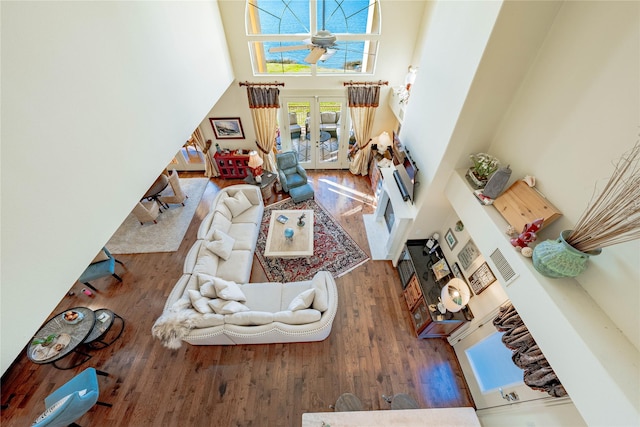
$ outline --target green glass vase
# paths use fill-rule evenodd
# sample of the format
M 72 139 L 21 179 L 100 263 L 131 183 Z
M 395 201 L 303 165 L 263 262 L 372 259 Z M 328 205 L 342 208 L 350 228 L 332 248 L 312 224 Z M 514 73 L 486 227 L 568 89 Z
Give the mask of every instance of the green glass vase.
M 590 256 L 595 256 L 601 254 L 601 249 L 585 252 L 581 252 L 573 247 L 565 240 L 573 230 L 566 230 L 561 232 L 560 237 L 556 240 L 547 240 L 538 244 L 534 249 L 532 258 L 534 267 L 538 272 L 545 276 L 553 278 L 571 277 L 575 277 L 582 273 L 587 267 L 587 262 Z

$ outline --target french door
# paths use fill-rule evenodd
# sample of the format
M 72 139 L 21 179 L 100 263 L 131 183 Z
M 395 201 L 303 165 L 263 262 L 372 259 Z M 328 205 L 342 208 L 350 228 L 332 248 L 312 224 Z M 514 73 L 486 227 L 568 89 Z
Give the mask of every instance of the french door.
M 343 169 L 348 168 L 349 126 L 349 119 L 346 107 L 346 101 L 344 97 L 336 97 L 316 96 L 314 97 L 281 97 L 280 136 L 281 151 L 288 151 L 292 150 L 297 153 L 299 163 L 306 169 Z

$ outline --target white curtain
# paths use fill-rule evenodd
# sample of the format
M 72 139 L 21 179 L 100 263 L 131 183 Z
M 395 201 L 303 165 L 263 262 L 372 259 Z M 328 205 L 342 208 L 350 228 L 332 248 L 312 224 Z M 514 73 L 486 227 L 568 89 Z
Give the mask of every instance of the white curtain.
M 370 144 L 374 118 L 379 102 L 380 85 L 364 86 L 351 86 L 347 88 L 349 110 L 356 139 L 356 151 L 350 166 L 350 173 L 357 175 L 368 175 L 368 169 L 371 150 Z
M 203 136 L 199 128 L 196 128 L 192 135 L 193 139 L 201 150 L 204 155 L 205 159 L 205 174 L 208 178 L 215 177 L 219 176 L 219 172 L 217 168 L 216 163 L 213 157 L 215 153 L 210 150 L 211 144 L 211 140 L 205 141 Z
M 277 113 L 279 106 L 279 89 L 274 87 L 247 86 L 247 93 L 257 140 L 256 144 L 258 148 L 258 152 L 264 161 L 263 168 L 268 171 L 276 172 L 277 170 L 275 159 L 277 128 Z

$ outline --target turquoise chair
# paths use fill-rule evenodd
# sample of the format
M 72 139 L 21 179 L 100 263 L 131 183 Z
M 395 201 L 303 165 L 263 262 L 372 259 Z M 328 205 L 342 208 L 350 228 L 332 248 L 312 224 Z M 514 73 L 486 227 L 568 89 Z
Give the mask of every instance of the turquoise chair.
M 32 426 L 39 427 L 50 427 L 77 426 L 74 421 L 77 420 L 96 404 L 104 406 L 111 407 L 111 404 L 98 401 L 99 391 L 97 375 L 108 376 L 106 372 L 99 371 L 91 367 L 86 369 L 49 395 L 45 400 L 46 410 L 36 420 Z
M 116 262 L 124 266 L 122 262 L 114 258 L 105 246 L 101 252 L 88 267 L 87 267 L 78 280 L 95 291 L 98 290 L 90 284 L 90 281 L 107 276 L 113 276 L 120 282 L 122 282 L 122 278 L 115 273 L 115 264 Z
M 298 162 L 297 154 L 292 151 L 276 154 L 276 160 L 280 183 L 284 191 L 289 193 L 295 203 L 297 203 L 314 197 L 314 192 L 312 187 L 308 182 L 307 174 L 303 167 Z

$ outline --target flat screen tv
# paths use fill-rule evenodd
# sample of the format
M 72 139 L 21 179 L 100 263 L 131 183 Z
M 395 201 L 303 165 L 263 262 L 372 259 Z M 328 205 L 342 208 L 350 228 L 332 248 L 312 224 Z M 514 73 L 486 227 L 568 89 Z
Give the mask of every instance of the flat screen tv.
M 411 201 L 412 205 L 415 201 L 415 189 L 419 184 L 418 179 L 418 168 L 415 162 L 411 156 L 409 150 L 405 148 L 399 138 L 398 132 L 393 131 L 393 159 L 395 168 L 394 177 L 405 201 Z

